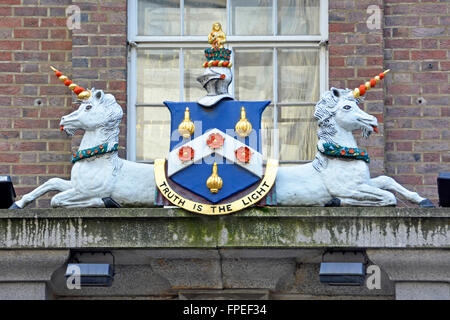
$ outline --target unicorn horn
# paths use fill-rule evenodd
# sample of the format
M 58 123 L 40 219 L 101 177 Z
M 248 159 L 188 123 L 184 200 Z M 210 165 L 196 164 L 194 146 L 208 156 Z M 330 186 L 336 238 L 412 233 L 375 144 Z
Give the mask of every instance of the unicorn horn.
M 366 92 L 367 91 L 374 87 L 380 80 L 384 78 L 385 74 L 386 74 L 391 70 L 389 69 L 385 71 L 376 76 L 369 81 L 368 81 L 364 84 L 359 86 L 359 88 L 355 88 L 353 91 L 353 95 L 356 99 L 357 98 L 364 95 Z
M 84 100 L 89 99 L 90 95 L 91 97 L 91 92 L 75 84 L 66 76 L 52 66 L 49 67 L 55 72 L 56 77 L 60 80 L 67 86 L 76 94 L 79 99 Z

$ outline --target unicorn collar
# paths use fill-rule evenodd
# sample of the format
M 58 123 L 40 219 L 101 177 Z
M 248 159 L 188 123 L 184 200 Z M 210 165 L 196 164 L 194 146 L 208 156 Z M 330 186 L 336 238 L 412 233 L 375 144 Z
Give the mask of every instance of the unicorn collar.
M 73 154 L 71 162 L 74 163 L 80 160 L 111 152 L 117 151 L 118 149 L 118 143 L 116 143 L 112 149 L 108 151 L 108 145 L 109 144 L 105 143 L 95 147 L 89 148 L 88 149 L 80 150 Z
M 357 148 L 352 148 L 344 147 L 334 143 L 324 143 L 323 145 L 324 151 L 322 151 L 318 148 L 319 151 L 324 154 L 329 156 L 341 158 L 345 158 L 355 160 L 362 160 L 370 164 L 370 159 L 366 150 L 364 150 Z

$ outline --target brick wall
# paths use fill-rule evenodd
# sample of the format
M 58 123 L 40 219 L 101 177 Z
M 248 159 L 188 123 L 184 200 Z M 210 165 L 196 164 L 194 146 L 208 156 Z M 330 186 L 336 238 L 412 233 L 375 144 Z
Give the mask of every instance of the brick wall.
M 383 0 L 343 0 L 339 1 L 329 1 L 329 87 L 347 88 L 354 89 L 384 71 L 383 56 L 383 32 L 382 28 L 370 30 L 366 22 L 370 16 L 367 12 L 368 5 L 378 5 L 382 11 L 383 6 Z M 360 134 L 357 134 L 358 145 L 367 150 L 371 158 L 370 169 L 373 176 L 383 174 L 385 165 L 384 152 L 384 100 L 383 80 L 374 88 L 365 94 L 365 102 L 361 107 L 367 112 L 377 117 L 379 124 L 379 134 L 374 134 L 368 139 L 361 138 Z M 382 22 L 382 13 L 380 21 Z
M 413 0 L 385 0 L 385 22 L 384 31 L 385 53 L 385 65 L 393 71 L 386 84 L 386 112 L 385 116 L 386 136 L 386 172 L 408 188 L 413 189 L 437 203 L 437 193 L 436 180 L 438 172 L 450 171 L 450 102 L 449 98 L 450 52 L 449 26 L 450 20 L 450 5 L 449 1 Z
M 115 95 L 119 103 L 126 111 L 126 0 L 106 1 L 33 0 L 1 0 L 0 5 L 0 83 L 0 175 L 12 175 L 17 195 L 21 196 L 53 177 L 69 178 L 71 167 L 70 158 L 72 149 L 76 149 L 80 140 L 78 135 L 74 140 L 59 131 L 59 122 L 62 115 L 69 113 L 78 106 L 72 104 L 72 97 L 70 92 L 54 75 L 48 66 L 53 65 L 82 86 L 100 88 Z M 72 4 L 78 5 L 81 10 L 81 29 L 71 31 L 66 26 L 66 8 Z M 126 144 L 124 118 L 120 140 L 121 149 L 120 153 L 124 158 Z M 29 206 L 48 207 L 51 193 Z
M 330 2 L 329 52 L 330 66 L 330 86 L 353 88 L 360 83 L 384 69 L 391 69 L 380 87 L 367 93 L 364 109 L 377 117 L 384 126 L 380 126 L 380 134 L 371 136 L 369 140 L 358 139 L 361 146 L 367 146 L 372 159 L 371 168 L 372 177 L 383 173 L 391 176 L 408 188 L 430 198 L 437 204 L 437 193 L 436 180 L 438 172 L 450 170 L 450 130 L 449 75 L 450 66 L 449 39 L 450 4 L 444 0 L 344 0 Z M 383 15 L 381 29 L 369 30 L 366 23 L 369 15 L 366 11 L 369 5 L 378 5 Z
M 86 88 L 102 89 L 107 93 L 113 94 L 124 111 L 124 117 L 121 126 L 121 133 L 119 139 L 119 155 L 126 159 L 126 109 L 127 49 L 126 45 L 127 39 L 127 5 L 126 0 L 115 0 L 109 1 L 87 0 L 79 1 L 73 0 L 72 4 L 79 6 L 82 11 L 80 29 L 73 30 L 72 41 L 72 64 L 74 81 Z M 73 148 L 77 149 L 81 138 L 81 134 L 73 139 Z
M 23 195 L 53 176 L 68 177 L 70 173 L 70 139 L 58 131 L 60 116 L 71 111 L 71 97 L 60 83 L 49 71 L 49 66 L 53 63 L 69 74 L 71 70 L 71 33 L 67 28 L 65 22 L 65 5 L 58 1 L 33 1 L 7 0 L 1 1 L 0 10 L 1 14 L 0 25 L 0 155 L 0 174 L 12 175 L 17 195 Z M 38 201 L 37 206 L 47 206 L 49 200 L 47 196 Z

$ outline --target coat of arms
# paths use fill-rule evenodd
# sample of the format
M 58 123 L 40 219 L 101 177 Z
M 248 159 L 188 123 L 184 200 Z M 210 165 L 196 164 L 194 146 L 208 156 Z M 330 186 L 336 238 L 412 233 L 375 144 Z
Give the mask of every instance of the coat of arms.
M 215 23 L 209 37 L 210 48 L 205 49 L 204 73 L 197 78 L 208 94 L 197 102 L 164 102 L 171 112 L 171 134 L 170 151 L 167 158 L 155 160 L 155 180 L 160 193 L 166 200 L 189 211 L 204 214 L 227 214 L 261 202 L 266 200 L 265 204 L 275 204 L 270 191 L 275 181 L 278 162 L 270 158 L 264 165 L 261 138 L 261 120 L 264 109 L 269 105 L 271 101 L 236 101 L 227 91 L 232 80 L 231 61 L 231 50 L 224 47 L 226 39 L 219 23 Z

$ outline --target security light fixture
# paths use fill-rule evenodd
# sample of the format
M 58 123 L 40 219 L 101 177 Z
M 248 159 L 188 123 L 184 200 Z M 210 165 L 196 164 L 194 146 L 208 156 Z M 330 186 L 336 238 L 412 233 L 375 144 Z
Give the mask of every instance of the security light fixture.
M 68 281 L 71 278 L 75 278 L 75 282 L 78 282 L 81 286 L 110 287 L 114 279 L 115 271 L 115 258 L 111 251 L 77 251 L 72 253 L 66 270 L 65 277 Z M 98 255 L 95 254 L 111 255 L 112 259 L 112 264 L 106 263 L 84 263 L 82 260 L 87 260 L 90 262 L 94 259 L 97 260 Z M 91 257 L 86 257 L 86 259 L 82 256 L 90 254 Z M 98 259 L 103 262 L 104 261 L 103 257 Z M 77 280 L 76 277 L 80 277 Z
M 363 263 L 349 262 L 322 262 L 320 266 L 320 270 L 319 277 L 321 283 L 326 283 L 330 285 L 353 286 L 360 286 L 364 284 L 365 280 L 365 268 Z
M 11 178 L 10 176 L 0 176 L 0 209 L 4 209 L 8 208 L 14 203 L 16 195 Z
M 437 181 L 439 200 L 439 205 L 442 207 L 450 207 L 450 172 L 440 172 Z
M 112 285 L 114 274 L 113 267 L 109 264 L 95 264 L 80 263 L 76 264 L 68 264 L 67 270 L 65 275 L 66 279 L 72 276 L 80 276 L 80 286 L 101 286 L 108 287 Z

